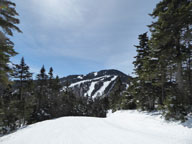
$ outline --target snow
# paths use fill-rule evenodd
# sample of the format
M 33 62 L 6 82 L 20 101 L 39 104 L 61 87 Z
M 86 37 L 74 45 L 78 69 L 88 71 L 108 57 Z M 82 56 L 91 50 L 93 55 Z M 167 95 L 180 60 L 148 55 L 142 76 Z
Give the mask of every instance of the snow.
M 83 79 L 83 77 L 81 76 L 76 77 L 79 79 Z
M 80 117 L 65 117 L 53 120 L 46 121 L 37 123 L 29 126 L 14 133 L 0 138 L 0 144 L 192 144 L 192 128 L 188 127 L 191 123 L 188 125 L 184 125 L 177 122 L 166 122 L 159 114 L 153 113 L 142 113 L 134 110 L 132 111 L 119 111 L 114 113 L 110 113 L 107 118 Z
M 129 84 L 126 84 L 126 89 L 130 88 L 129 87 Z
M 74 83 L 73 83 L 68 87 L 73 87 L 77 85 L 81 85 L 79 84 L 92 81 L 103 79 L 101 78 L 107 78 L 111 76 L 107 75 L 105 76 L 104 76 L 92 79 L 84 80 Z
M 158 58 L 152 57 L 151 60 L 158 60 Z
M 95 84 L 98 83 L 97 80 L 96 82 L 92 82 L 87 93 L 85 93 L 85 97 L 86 95 L 91 96 L 92 93 L 95 87 Z
M 104 82 L 103 86 L 93 95 L 93 98 L 97 97 L 98 94 L 103 94 L 105 90 L 109 85 L 109 84 L 117 78 L 117 76 L 115 76 L 109 81 Z
M 98 72 L 94 72 L 94 76 L 97 76 L 98 74 Z

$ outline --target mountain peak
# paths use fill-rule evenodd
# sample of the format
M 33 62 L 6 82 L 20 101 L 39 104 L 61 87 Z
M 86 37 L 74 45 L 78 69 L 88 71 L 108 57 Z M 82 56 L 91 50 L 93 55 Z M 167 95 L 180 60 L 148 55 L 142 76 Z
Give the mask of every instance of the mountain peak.
M 112 90 L 114 85 L 118 79 L 119 78 L 125 90 L 130 81 L 131 77 L 125 74 L 124 73 L 114 69 L 110 69 L 108 70 L 100 70 L 102 71 L 88 73 L 87 75 L 72 75 L 62 78 L 61 79 L 61 83 L 62 83 L 64 87 L 68 84 L 69 88 L 74 92 L 74 94 L 81 96 L 88 96 L 95 97 L 99 95 L 104 95 L 109 94 L 111 90 Z

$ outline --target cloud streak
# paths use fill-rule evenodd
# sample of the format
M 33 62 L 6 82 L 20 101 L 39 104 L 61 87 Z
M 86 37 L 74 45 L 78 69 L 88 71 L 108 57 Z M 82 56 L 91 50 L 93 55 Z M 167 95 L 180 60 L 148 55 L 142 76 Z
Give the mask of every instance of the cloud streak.
M 146 14 L 150 13 L 155 5 L 160 0 L 137 1 L 139 0 L 60 0 L 15 0 L 21 17 L 21 26 L 24 33 L 22 36 L 20 35 L 15 38 L 16 48 L 18 48 L 20 53 L 22 53 L 26 56 L 37 57 L 43 56 L 52 59 L 56 57 L 60 57 L 80 60 L 93 62 L 100 63 L 102 68 L 116 68 L 130 74 L 133 69 L 132 63 L 135 52 L 133 45 L 138 43 L 137 38 L 138 34 L 148 31 L 145 25 L 150 24 L 151 18 Z M 46 63 L 47 59 L 42 58 L 42 62 Z M 73 70 L 70 71 L 74 74 Z M 87 72 L 89 72 L 88 68 Z

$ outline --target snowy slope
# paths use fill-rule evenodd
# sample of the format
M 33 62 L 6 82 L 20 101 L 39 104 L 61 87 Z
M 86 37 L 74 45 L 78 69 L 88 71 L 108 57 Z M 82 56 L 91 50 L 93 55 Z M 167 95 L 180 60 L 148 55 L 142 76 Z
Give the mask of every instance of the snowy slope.
M 117 78 L 117 76 L 113 76 L 112 79 L 111 79 L 108 81 L 104 82 L 102 87 L 93 95 L 93 99 L 94 98 L 99 94 L 101 94 L 102 95 L 106 89 L 110 84 L 111 83 Z
M 105 96 L 110 95 L 110 93 L 113 89 L 113 87 L 116 81 L 118 81 L 118 79 L 120 79 L 122 83 L 123 90 L 125 90 L 130 81 L 131 77 L 117 70 L 104 70 L 97 72 L 93 72 L 86 75 L 71 75 L 60 79 L 60 81 L 63 87 L 63 91 L 64 90 L 68 87 L 76 96 L 89 96 L 93 98 L 95 98 L 98 96 Z
M 180 124 L 172 122 L 168 123 L 161 119 L 159 115 L 153 115 L 142 113 L 135 111 L 120 111 L 115 113 L 108 116 L 108 118 L 103 118 L 80 117 L 67 117 L 41 122 L 27 127 L 15 133 L 0 138 L 0 144 L 192 144 L 192 128 L 186 127 Z M 191 122 L 187 124 L 190 126 Z
M 78 82 L 74 83 L 73 83 L 68 87 L 73 87 L 84 83 L 94 81 L 103 79 L 102 80 L 104 79 L 102 78 L 107 78 L 111 77 L 107 75 L 105 76 L 104 76 L 96 78 L 86 80 L 82 80 Z
M 86 95 L 91 96 L 92 92 L 94 91 L 95 85 L 95 84 L 99 83 L 97 81 L 96 82 L 92 82 L 89 89 L 87 93 L 85 93 L 85 97 Z

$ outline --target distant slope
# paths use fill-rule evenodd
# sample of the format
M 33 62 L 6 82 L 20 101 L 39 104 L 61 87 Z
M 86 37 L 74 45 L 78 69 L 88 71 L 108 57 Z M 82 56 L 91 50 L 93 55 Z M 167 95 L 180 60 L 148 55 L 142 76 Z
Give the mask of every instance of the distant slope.
M 192 128 L 185 127 L 176 123 L 172 122 L 168 123 L 161 119 L 159 115 L 153 116 L 148 114 L 140 113 L 136 111 L 120 111 L 115 113 L 104 119 L 100 118 L 82 117 L 67 117 L 41 122 L 27 127 L 14 133 L 0 138 L 0 144 L 192 144 Z
M 93 72 L 86 75 L 71 75 L 60 79 L 62 86 L 63 84 L 64 89 L 65 89 L 67 85 L 73 91 L 75 95 L 82 96 L 90 96 L 94 98 L 98 96 L 111 94 L 110 93 L 111 91 L 112 90 L 114 85 L 118 78 L 120 79 L 124 88 L 124 90 L 126 89 L 130 81 L 131 77 L 117 70 L 102 70 L 98 72 Z

